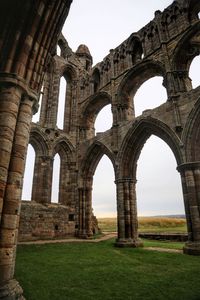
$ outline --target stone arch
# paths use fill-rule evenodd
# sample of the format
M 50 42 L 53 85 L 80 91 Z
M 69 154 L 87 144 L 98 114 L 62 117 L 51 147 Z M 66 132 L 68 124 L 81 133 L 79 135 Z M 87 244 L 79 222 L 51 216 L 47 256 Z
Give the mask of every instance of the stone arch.
M 60 78 L 62 76 L 67 76 L 65 77 L 69 80 L 76 80 L 77 76 L 77 72 L 73 66 L 68 64 L 66 64 L 62 66 L 59 70 L 59 74 Z
M 89 138 L 94 136 L 94 125 L 96 118 L 98 114 L 102 108 L 109 104 L 112 104 L 112 100 L 110 95 L 106 92 L 100 92 L 90 97 L 89 99 L 82 109 L 80 115 L 80 126 L 83 131 L 84 128 L 86 134 L 82 136 L 85 138 Z
M 69 131 L 73 129 L 74 123 L 73 117 L 71 116 L 74 116 L 74 111 L 76 111 L 76 104 L 73 100 L 74 96 L 74 90 L 75 82 L 77 77 L 77 73 L 74 67 L 70 65 L 63 65 L 59 70 L 59 83 L 58 81 L 59 88 L 58 95 L 58 99 L 59 101 L 60 87 L 60 81 L 63 76 L 66 82 L 65 98 L 64 105 L 64 115 L 63 130 L 68 133 Z
M 75 159 L 74 154 L 74 147 L 66 137 L 61 137 L 56 140 L 52 146 L 52 158 L 54 158 L 56 154 L 58 154 L 60 158 L 60 164 L 59 185 L 59 197 L 58 202 L 64 205 L 69 205 L 72 199 L 72 196 L 74 192 L 74 184 L 73 179 L 74 181 L 76 171 L 75 168 L 76 164 L 74 163 Z M 52 171 L 53 173 L 53 169 L 52 167 Z
M 174 154 L 178 164 L 183 161 L 182 154 L 180 148 L 180 140 L 176 134 L 164 123 L 151 117 L 147 117 L 138 121 L 136 121 L 130 129 L 125 137 L 118 155 L 117 162 L 119 166 L 116 182 L 117 188 L 118 225 L 118 238 L 116 242 L 117 246 L 131 246 L 136 247 L 140 245 L 138 238 L 138 229 L 136 193 L 136 174 L 137 162 L 142 148 L 147 139 L 153 134 L 159 137 L 166 142 Z
M 195 104 L 194 107 L 190 113 L 188 117 L 188 119 L 183 132 L 183 142 L 185 145 L 185 151 L 186 161 L 189 162 L 193 162 L 200 161 L 200 97 Z
M 42 155 L 46 156 L 49 155 L 49 146 L 47 142 L 46 141 L 45 135 L 40 129 L 36 127 L 32 127 L 30 134 L 29 142 L 35 150 L 36 156 L 38 155 Z
M 53 156 L 57 153 L 62 156 L 69 160 L 71 160 L 73 158 L 74 148 L 70 141 L 64 136 L 62 137 L 57 138 L 55 142 L 53 143 L 52 148 L 52 154 Z
M 78 224 L 78 237 L 88 237 L 93 235 L 92 222 L 92 192 L 93 176 L 95 172 L 97 166 L 100 160 L 104 154 L 110 159 L 114 169 L 114 173 L 116 173 L 115 163 L 115 159 L 114 155 L 110 150 L 110 149 L 100 142 L 94 142 L 89 148 L 83 158 L 80 166 L 79 181 L 79 188 L 78 201 L 79 205 Z
M 200 36 L 200 23 L 196 23 L 196 24 L 189 28 L 189 29 L 182 38 L 177 45 L 175 49 L 173 54 L 172 65 L 174 76 L 175 84 L 177 91 L 188 91 L 192 89 L 192 86 L 191 81 L 189 77 L 189 69 L 193 59 L 200 53 L 200 48 L 199 44 Z
M 59 188 L 59 196 L 58 203 L 60 203 L 67 206 L 71 203 L 74 192 L 75 181 L 74 183 L 73 179 L 74 181 L 76 177 L 75 175 L 76 171 L 75 168 L 76 164 L 73 162 L 75 161 L 74 154 L 74 148 L 70 141 L 65 137 L 60 137 L 53 143 L 52 148 L 52 158 L 54 159 L 55 155 L 58 154 L 60 158 L 60 167 Z M 52 172 L 53 174 L 53 170 L 52 168 Z
M 129 120 L 133 120 L 134 116 L 133 98 L 140 86 L 146 81 L 151 78 L 155 76 L 163 76 L 164 79 L 165 77 L 165 69 L 163 65 L 161 63 L 155 62 L 151 60 L 149 60 L 141 62 L 141 64 L 130 70 L 123 79 L 119 86 L 118 91 L 118 97 L 117 101 L 118 105 L 118 120 L 120 121 Z
M 100 142 L 98 141 L 99 142 L 94 142 L 89 148 L 85 156 L 81 166 L 81 173 L 83 177 L 84 178 L 89 177 L 87 178 L 91 178 L 94 174 L 97 166 L 99 162 L 104 154 L 109 158 L 112 164 L 114 169 L 114 174 L 116 171 L 115 163 L 115 159 L 114 155 L 109 148 Z
M 30 138 L 29 142 L 33 147 L 35 151 L 36 156 L 35 157 L 35 161 L 34 172 L 32 190 L 32 194 L 31 199 L 37 202 L 42 203 L 48 203 L 48 196 L 45 192 L 45 189 L 48 184 L 48 182 L 49 172 L 51 167 L 51 163 L 50 148 L 46 140 L 45 135 L 45 134 L 36 127 L 33 127 L 30 133 Z M 45 178 L 46 175 L 46 180 Z
M 127 42 L 127 51 L 131 57 L 131 61 L 132 65 L 136 64 L 138 62 L 142 59 L 142 56 L 144 53 L 142 45 L 142 43 L 139 38 L 134 34 L 132 34 L 129 38 Z
M 153 134 L 157 136 L 167 143 L 167 144 L 173 152 L 177 162 L 177 166 L 183 162 L 183 155 L 181 149 L 180 149 L 182 145 L 181 141 L 177 135 L 167 125 L 160 121 L 150 117 L 146 117 L 148 118 L 141 119 L 133 124 L 133 125 L 129 130 L 123 142 L 120 152 L 119 162 L 120 168 L 119 172 L 118 177 L 123 178 L 132 178 L 136 173 L 137 161 L 144 144 L 151 135 Z

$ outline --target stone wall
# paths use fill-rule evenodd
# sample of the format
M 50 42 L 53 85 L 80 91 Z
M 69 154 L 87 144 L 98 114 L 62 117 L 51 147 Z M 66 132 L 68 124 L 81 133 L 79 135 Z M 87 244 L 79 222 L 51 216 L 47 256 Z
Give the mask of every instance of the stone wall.
M 41 239 L 67 238 L 75 235 L 75 224 L 74 213 L 69 211 L 71 210 L 67 207 L 59 204 L 47 204 L 43 205 L 39 203 L 32 201 L 22 201 L 21 212 L 20 224 L 19 231 L 19 241 L 29 241 Z

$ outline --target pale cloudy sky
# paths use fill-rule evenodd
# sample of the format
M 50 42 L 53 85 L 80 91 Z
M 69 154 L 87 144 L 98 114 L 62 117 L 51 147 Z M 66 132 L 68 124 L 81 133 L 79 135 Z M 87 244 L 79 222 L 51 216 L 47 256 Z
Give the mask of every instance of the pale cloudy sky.
M 136 32 L 154 18 L 154 13 L 157 9 L 163 11 L 166 7 L 172 3 L 172 0 L 142 0 L 138 1 L 130 0 L 74 0 L 72 4 L 68 17 L 63 28 L 63 33 L 73 51 L 76 51 L 80 44 L 86 44 L 89 48 L 93 59 L 94 65 L 102 60 L 109 52 L 109 50 L 116 47 L 122 42 L 129 37 L 131 33 Z M 183 201 L 180 178 L 179 174 L 176 170 L 176 162 L 172 152 L 166 143 L 152 135 L 145 145 L 142 151 L 138 162 L 137 179 L 137 197 L 138 215 L 178 214 L 184 213 Z M 114 175 L 112 164 L 105 155 L 100 162 L 95 173 L 93 189 L 93 204 L 94 212 L 98 217 L 103 216 L 112 216 L 116 215 L 116 197 L 114 179 Z M 162 78 L 154 78 L 143 84 L 134 98 L 137 115 L 141 115 L 142 111 L 148 108 L 152 108 L 166 101 L 167 97 L 166 92 L 162 85 Z M 95 124 L 96 131 L 103 131 L 111 127 L 112 121 L 109 105 L 101 111 Z M 23 198 L 27 200 L 28 196 L 24 188 Z M 196 68 L 194 68 L 193 72 L 195 81 Z

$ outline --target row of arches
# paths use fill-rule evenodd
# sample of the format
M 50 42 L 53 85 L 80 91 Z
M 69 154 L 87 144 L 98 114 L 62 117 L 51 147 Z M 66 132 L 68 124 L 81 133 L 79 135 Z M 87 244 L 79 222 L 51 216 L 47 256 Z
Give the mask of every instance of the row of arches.
M 137 181 L 136 188 L 138 216 L 172 215 L 184 215 L 185 213 L 182 193 L 180 176 L 176 169 L 177 165 L 174 156 L 167 144 L 155 136 L 151 136 L 145 144 L 138 159 L 136 177 Z M 114 182 L 114 173 L 112 165 L 108 157 L 104 154 L 98 165 L 94 175 L 92 197 L 92 205 L 95 215 L 99 218 L 117 216 L 116 197 L 116 188 Z M 160 156 L 160 152 L 162 152 L 162 156 Z M 165 176 L 161 176 L 164 172 Z
M 141 115 L 143 111 L 147 109 L 151 109 L 160 105 L 164 102 L 167 98 L 166 90 L 163 85 L 163 78 L 156 76 L 144 82 L 138 90 L 134 98 L 134 105 L 135 117 Z M 111 128 L 113 122 L 112 117 L 111 105 L 109 104 L 102 108 L 98 115 L 94 125 L 95 132 L 102 132 Z M 57 126 L 59 129 L 63 129 L 64 118 L 64 114 L 66 102 L 67 79 L 63 75 L 60 80 L 59 93 L 58 105 L 57 118 Z M 200 85 L 199 78 L 197 74 L 200 63 L 200 56 L 194 57 L 194 59 L 190 67 L 189 77 L 191 78 L 193 89 Z M 42 87 L 41 93 L 39 109 L 37 113 L 33 117 L 32 121 L 36 123 L 39 122 L 42 102 L 43 89 Z M 150 95 L 150 93 L 153 100 L 147 102 L 147 95 Z M 103 125 L 101 128 L 101 124 Z
M 58 131 L 46 129 L 45 133 L 41 131 L 36 127 L 32 127 L 27 155 L 23 188 L 22 195 L 22 199 L 27 200 L 32 200 L 36 202 L 45 204 L 50 202 L 59 203 L 67 206 L 70 205 L 71 200 L 74 196 L 73 183 L 76 179 L 74 176 L 75 169 L 74 156 L 74 149 L 72 144 L 64 136 L 59 136 Z
M 92 179 L 98 163 L 100 160 L 103 154 L 106 154 L 112 162 L 115 173 L 118 223 L 118 229 L 119 243 L 133 242 L 133 238 L 137 240 L 137 220 L 136 197 L 136 182 L 137 178 L 136 174 L 138 161 L 142 148 L 151 135 L 155 135 L 161 138 L 171 149 L 176 161 L 176 164 L 181 175 L 181 183 L 182 181 L 185 208 L 188 224 L 188 229 L 189 235 L 195 240 L 195 235 L 199 233 L 191 232 L 193 231 L 191 222 L 197 222 L 198 217 L 193 215 L 192 214 L 192 208 L 186 199 L 190 192 L 186 192 L 187 188 L 187 180 L 191 180 L 191 173 L 188 178 L 187 169 L 185 171 L 182 167 L 190 168 L 190 164 L 185 163 L 185 151 L 188 151 L 181 146 L 182 142 L 177 135 L 173 133 L 171 129 L 157 120 L 154 120 L 150 118 L 141 120 L 130 129 L 123 143 L 119 156 L 121 156 L 121 164 L 116 164 L 117 158 L 113 156 L 109 149 L 98 143 L 91 146 L 81 168 L 83 179 L 82 187 L 80 187 L 80 198 L 81 208 L 79 214 L 79 218 L 81 219 L 79 233 L 82 236 L 92 234 L 89 222 L 91 215 L 91 209 L 92 197 L 91 193 L 92 187 Z M 163 175 L 165 182 L 168 180 L 165 175 L 165 170 L 162 169 Z M 179 208 L 183 213 L 183 201 L 181 206 L 179 203 Z M 191 166 L 195 171 L 199 164 Z M 176 183 L 179 183 L 179 193 L 180 191 L 180 177 Z M 87 202 L 86 206 L 81 205 L 86 202 Z M 173 205 L 176 201 L 172 199 Z M 167 174 L 170 169 L 166 169 Z M 165 196 L 169 197 L 170 193 Z
M 105 127 L 110 130 L 110 127 L 124 121 L 129 121 L 140 115 L 144 111 L 158 106 L 164 103 L 176 93 L 188 91 L 193 88 L 199 85 L 197 78 L 193 79 L 195 66 L 196 64 L 196 71 L 199 64 L 199 51 L 195 41 L 198 37 L 198 24 L 193 26 L 192 30 L 188 31 L 180 43 L 184 47 L 176 47 L 172 64 L 175 66 L 173 71 L 167 71 L 161 62 L 155 62 L 151 60 L 147 60 L 141 63 L 135 68 L 126 73 L 115 94 L 117 98 L 110 96 L 109 92 L 99 91 L 100 75 L 98 69 L 94 69 L 91 82 L 94 84 L 94 94 L 86 99 L 77 116 L 77 107 L 74 82 L 77 75 L 73 68 L 64 66 L 58 72 L 59 64 L 55 59 L 54 65 L 54 69 L 57 70 L 53 80 L 50 75 L 46 75 L 46 81 L 41 92 L 41 109 L 32 121 L 38 121 L 42 125 L 59 128 L 69 134 L 72 129 L 76 131 L 77 117 L 80 128 L 87 132 L 80 135 L 86 138 L 90 138 L 94 136 L 96 131 L 105 131 L 96 127 L 95 121 L 104 107 L 110 105 L 113 107 L 105 109 L 109 114 L 109 127 Z M 153 99 L 156 92 L 160 95 L 161 100 L 150 103 L 148 97 L 141 97 L 144 99 L 137 100 L 142 88 L 146 86 L 151 82 L 155 82 L 151 91 L 151 99 Z M 91 88 L 89 93 L 91 95 Z
M 163 77 L 159 76 L 155 76 L 148 80 L 143 83 L 137 91 L 134 97 L 134 111 L 135 117 L 140 116 L 145 110 L 152 109 L 157 107 L 165 102 L 168 96 L 167 95 L 166 89 L 163 85 Z M 88 126 L 89 126 L 95 129 L 95 132 L 102 132 L 106 130 L 110 129 L 113 123 L 113 119 L 111 107 L 111 104 L 107 104 L 105 101 L 105 106 L 98 108 L 98 99 L 102 106 L 103 104 L 102 97 L 99 93 L 99 96 L 95 97 L 90 103 L 88 107 L 86 108 L 86 112 L 84 116 L 84 120 L 87 115 L 94 115 L 97 119 L 88 117 L 89 121 Z M 194 58 L 190 67 L 189 76 L 192 82 L 192 87 L 195 88 L 199 86 L 200 84 L 198 73 L 198 69 L 200 65 L 200 55 Z M 106 93 L 104 97 L 107 97 Z
M 153 135 L 160 137 L 172 150 L 181 176 L 184 189 L 184 197 L 191 197 L 188 191 L 189 179 L 192 175 L 196 181 L 197 171 L 192 163 L 192 170 L 188 171 L 190 159 L 199 157 L 197 152 L 198 144 L 197 140 L 198 132 L 193 133 L 191 129 L 195 127 L 191 120 L 193 106 L 198 107 L 198 90 L 192 85 L 190 71 L 194 62 L 198 60 L 199 54 L 198 40 L 199 22 L 194 21 L 191 26 L 185 25 L 187 30 L 180 29 L 179 34 L 184 31 L 182 38 L 178 35 L 172 46 L 170 41 L 165 41 L 166 47 L 157 48 L 156 54 L 149 52 L 149 56 L 143 54 L 140 45 L 136 41 L 134 53 L 128 53 L 131 57 L 131 64 L 127 64 L 124 56 L 126 51 L 121 43 L 119 54 L 115 59 L 115 66 L 112 65 L 108 55 L 103 64 L 99 64 L 93 69 L 84 61 L 86 57 L 92 61 L 89 51 L 85 45 L 81 46 L 81 53 L 71 53 L 75 63 L 71 65 L 64 59 L 68 57 L 67 48 L 61 50 L 61 57 L 55 56 L 44 86 L 44 98 L 46 102 L 42 105 L 40 126 L 46 128 L 45 133 L 51 134 L 52 128 L 60 127 L 55 138 L 60 134 L 62 129 L 68 139 L 73 141 L 75 157 L 73 163 L 77 165 L 70 174 L 74 179 L 74 185 L 71 185 L 74 190 L 74 199 L 77 210 L 77 226 L 78 236 L 91 236 L 92 198 L 93 177 L 99 162 L 104 154 L 108 156 L 113 166 L 116 191 L 119 239 L 137 239 L 136 176 L 138 161 L 145 142 Z M 109 107 L 110 122 L 109 127 L 103 129 L 96 129 L 96 123 L 100 117 L 102 111 Z M 136 100 L 141 88 L 155 80 L 153 91 L 148 92 L 147 96 L 141 95 L 140 110 L 136 108 Z M 190 234 L 194 237 L 199 232 L 193 233 L 192 223 L 196 222 L 196 215 L 192 214 L 190 208 L 186 204 L 186 212 Z M 51 175 L 52 174 L 52 155 L 46 163 L 47 158 L 41 162 L 47 164 Z M 116 76 L 115 72 L 118 59 L 124 59 L 119 69 L 120 76 Z M 105 134 L 95 135 L 95 131 L 102 131 L 112 128 Z M 155 95 L 158 90 L 160 100 L 155 103 Z M 48 188 L 52 183 L 52 175 L 48 177 Z M 62 101 L 58 97 L 59 91 L 65 96 Z M 61 92 L 62 79 L 65 83 L 64 92 Z M 149 105 L 141 105 L 143 99 L 147 100 Z M 62 116 L 59 115 L 59 107 L 62 102 Z M 151 33 L 145 33 L 145 39 L 151 37 Z M 109 117 L 105 116 L 103 120 L 104 125 Z M 191 139 L 195 141 L 195 146 L 190 145 Z M 60 187 L 66 189 L 66 185 L 62 183 Z M 156 29 L 152 27 L 153 33 L 157 34 Z M 154 99 L 154 103 L 150 105 L 150 99 Z M 46 194 L 44 203 L 49 199 Z M 58 127 L 58 119 L 62 120 Z M 111 50 L 110 57 L 114 54 Z M 187 97 L 190 92 L 192 97 Z M 88 53 L 83 53 L 86 49 Z M 133 45 L 135 41 L 133 36 Z
M 140 102 L 141 106 L 141 107 L 138 108 L 138 113 L 136 109 L 136 115 L 141 113 L 146 107 L 142 105 L 142 100 L 145 100 L 145 92 L 146 94 L 146 98 L 150 93 L 152 97 L 158 101 L 162 101 L 163 97 L 164 98 L 160 92 L 161 90 L 158 86 L 162 87 L 163 92 L 163 96 L 165 94 L 165 90 L 163 86 L 162 85 L 162 78 L 154 78 L 149 80 L 141 86 L 141 89 L 138 90 L 138 101 L 136 98 L 136 102 Z M 107 104 L 100 112 L 97 117 L 95 122 L 96 124 L 95 128 L 97 132 L 101 132 L 107 130 L 111 128 L 112 124 L 111 106 Z M 196 69 L 197 71 L 199 64 L 199 57 L 196 57 L 193 62 L 191 66 L 191 71 L 190 76 L 193 82 L 194 87 L 198 86 L 199 85 L 197 76 L 195 76 L 197 73 Z M 56 196 L 55 196 L 50 200 L 54 202 L 58 202 L 58 189 L 59 191 L 58 184 L 59 173 L 57 170 L 57 179 L 53 181 L 55 184 L 53 183 L 52 187 L 53 191 L 55 189 L 55 185 L 57 184 L 56 191 Z M 23 193 L 23 199 L 31 199 L 30 195 L 31 193 L 30 189 L 31 191 L 30 182 L 29 184 L 25 183 L 27 182 L 26 180 L 30 181 L 30 175 L 25 174 L 25 181 L 24 186 L 29 186 L 29 190 L 28 195 L 24 192 Z M 31 160 L 34 155 L 32 150 L 32 155 L 28 156 L 27 159 L 27 165 L 29 169 L 31 164 L 32 166 Z M 57 157 L 54 161 L 55 168 L 59 169 L 60 161 L 59 156 L 57 156 Z M 156 98 L 156 94 L 154 97 L 152 93 L 157 89 L 160 98 Z M 152 88 L 148 89 L 148 84 L 152 84 L 154 80 L 155 84 L 150 87 Z M 146 85 L 147 89 L 142 92 L 142 88 L 142 87 Z M 157 102 L 155 106 L 157 106 L 161 103 Z M 141 95 L 139 95 L 139 94 L 141 90 Z M 32 173 L 33 175 L 33 170 Z

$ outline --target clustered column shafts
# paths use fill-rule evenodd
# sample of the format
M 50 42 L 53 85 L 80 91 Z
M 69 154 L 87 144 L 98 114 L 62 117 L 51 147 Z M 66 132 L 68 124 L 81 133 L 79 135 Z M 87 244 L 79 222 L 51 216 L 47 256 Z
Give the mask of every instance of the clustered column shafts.
M 0 191 L 1 191 L 0 196 L 0 210 L 1 214 L 0 217 L 2 216 L 3 202 L 8 175 L 8 171 L 10 160 L 12 149 L 12 145 L 14 137 L 18 111 L 21 98 L 22 94 L 22 90 L 18 88 L 14 85 L 6 83 L 1 83 L 0 98 L 1 99 L 0 104 L 0 125 L 2 129 L 0 132 L 0 137 L 1 141 L 0 146 L 0 163 L 1 177 L 0 186 L 1 184 Z
M 92 228 L 91 219 L 92 221 L 92 190 L 91 186 L 87 186 L 85 187 L 79 188 L 79 226 L 77 236 L 83 238 L 87 238 L 92 236 L 93 235 Z
M 126 178 L 122 179 L 118 179 L 116 182 L 117 188 L 117 192 L 118 224 L 118 237 L 116 241 L 116 246 L 122 247 L 127 246 L 137 247 L 142 245 L 138 238 L 138 227 L 136 203 L 135 181 L 130 178 Z
M 46 156 L 39 155 L 37 156 L 36 156 L 34 172 L 33 184 L 32 193 L 32 200 L 36 201 L 36 202 L 45 204 L 46 203 L 50 203 L 51 201 L 51 188 L 52 182 L 53 164 L 53 160 L 51 156 L 46 155 Z
M 5 192 L 4 199 L 1 223 L 0 240 L 1 251 L 0 254 L 0 276 L 1 281 L 8 281 L 12 279 L 14 275 L 14 271 L 16 251 L 16 247 L 18 235 L 19 220 L 20 214 L 20 206 L 21 202 L 19 200 L 21 197 L 22 185 L 22 181 L 25 165 L 25 159 L 28 140 L 32 115 L 32 109 L 33 101 L 27 96 L 23 96 L 20 103 L 19 112 L 17 119 L 16 127 L 11 156 L 8 172 L 7 183 Z
M 183 194 L 185 205 L 187 225 L 188 227 L 188 241 L 184 248 L 184 252 L 188 254 L 200 255 L 200 166 L 199 162 L 195 163 L 186 163 L 181 165 L 177 168 L 181 175 L 182 184 L 183 190 Z

